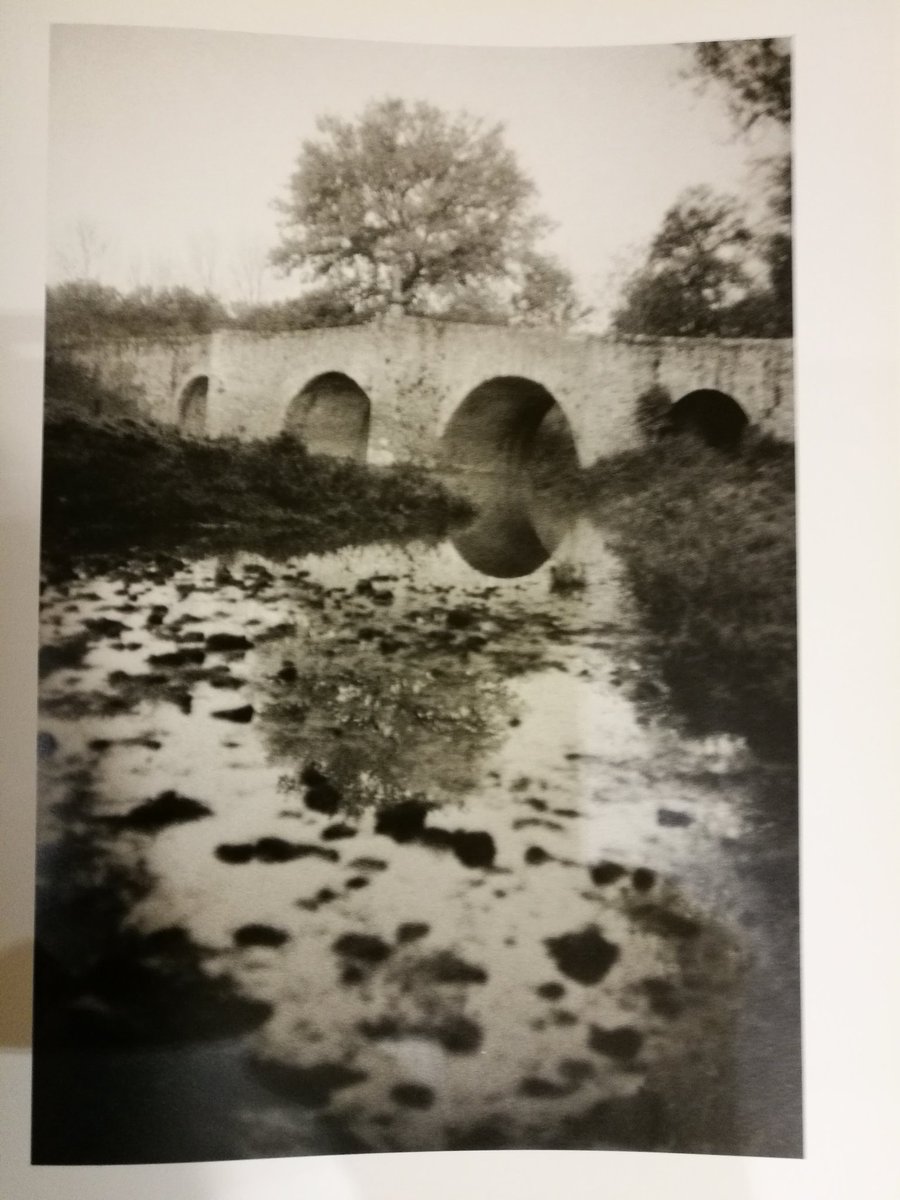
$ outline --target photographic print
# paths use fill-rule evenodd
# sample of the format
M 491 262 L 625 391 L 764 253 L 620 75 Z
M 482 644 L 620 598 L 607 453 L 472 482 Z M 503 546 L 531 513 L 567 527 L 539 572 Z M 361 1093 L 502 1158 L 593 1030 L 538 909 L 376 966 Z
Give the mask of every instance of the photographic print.
M 55 25 L 51 39 L 32 1159 L 38 1164 L 150 1163 L 416 1150 L 576 1149 L 799 1157 L 801 1150 L 791 171 L 791 44 L 781 38 L 587 49 L 430 46 L 132 27 Z

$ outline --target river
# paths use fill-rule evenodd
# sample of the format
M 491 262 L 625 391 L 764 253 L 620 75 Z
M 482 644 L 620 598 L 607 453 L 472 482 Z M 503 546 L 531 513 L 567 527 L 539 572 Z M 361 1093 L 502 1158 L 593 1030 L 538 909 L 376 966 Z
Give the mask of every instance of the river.
M 602 527 L 560 505 L 522 510 L 501 492 L 472 528 L 442 542 L 348 547 L 330 554 L 110 555 L 48 578 L 42 594 L 36 1159 L 46 1162 L 125 1162 L 442 1148 L 612 1148 L 779 1155 L 800 1153 L 795 825 L 774 773 L 735 735 L 693 739 L 681 733 Z

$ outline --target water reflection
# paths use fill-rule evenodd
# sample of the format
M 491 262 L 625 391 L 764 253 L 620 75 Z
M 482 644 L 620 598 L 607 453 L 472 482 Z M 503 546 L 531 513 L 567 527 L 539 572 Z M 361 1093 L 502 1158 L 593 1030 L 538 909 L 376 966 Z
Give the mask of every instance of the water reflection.
M 275 562 L 253 554 L 176 564 L 154 577 L 128 561 L 46 591 L 44 641 L 61 649 L 43 690 L 45 845 L 39 932 L 53 950 L 53 930 L 81 929 L 87 948 L 66 936 L 64 977 L 54 992 L 55 1057 L 43 1046 L 38 1111 L 46 1162 L 80 1153 L 65 1136 L 66 1080 L 80 1079 L 79 1105 L 94 1113 L 93 1078 L 127 1109 L 129 1095 L 178 1093 L 177 1067 L 204 1081 L 176 1145 L 152 1140 L 159 1121 L 136 1121 L 125 1153 L 133 1158 L 209 1157 L 209 1131 L 229 1131 L 214 1156 L 499 1146 L 738 1149 L 728 1113 L 737 965 L 734 931 L 720 924 L 748 898 L 728 892 L 730 843 L 741 836 L 747 797 L 740 779 L 711 778 L 704 751 L 638 714 L 622 686 L 640 634 L 630 622 L 615 563 L 595 529 L 577 524 L 565 503 L 536 505 L 533 485 L 523 493 L 490 480 L 480 517 L 453 545 L 378 546 Z M 553 550 L 584 565 L 586 588 L 567 597 L 552 592 L 548 559 Z M 51 847 L 70 842 L 77 829 L 79 872 Z M 83 1152 L 113 1159 L 101 1132 Z M 78 896 L 60 887 L 65 878 L 79 882 Z

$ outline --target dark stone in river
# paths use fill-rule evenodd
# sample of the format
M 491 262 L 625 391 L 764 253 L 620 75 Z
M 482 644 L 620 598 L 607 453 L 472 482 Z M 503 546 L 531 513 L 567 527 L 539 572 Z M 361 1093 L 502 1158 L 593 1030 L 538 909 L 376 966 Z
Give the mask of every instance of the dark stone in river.
M 148 660 L 152 665 L 170 667 L 177 667 L 203 664 L 205 657 L 205 651 L 198 648 L 182 648 L 174 651 L 148 655 Z
M 321 782 L 317 782 L 307 787 L 304 797 L 305 804 L 309 809 L 327 815 L 334 815 L 340 806 L 342 796 L 341 792 L 322 776 Z
M 643 990 L 647 997 L 651 1009 L 654 1013 L 670 1018 L 674 1018 L 681 1014 L 684 1006 L 676 988 L 670 981 L 655 977 L 644 979 L 642 986 Z
M 222 651 L 245 650 L 252 648 L 253 643 L 243 635 L 237 635 L 225 632 L 219 632 L 209 635 L 206 639 L 206 650 L 211 651 Z
M 322 831 L 321 836 L 323 840 L 340 840 L 355 837 L 358 831 L 352 826 L 342 823 L 336 823 L 327 827 Z
M 122 817 L 115 819 L 117 823 L 132 829 L 153 832 L 160 830 L 168 825 L 183 823 L 211 815 L 212 810 L 200 802 L 180 794 L 172 790 L 168 790 L 132 809 Z
M 433 983 L 444 984 L 482 984 L 487 982 L 488 974 L 482 967 L 467 962 L 450 950 L 442 950 L 428 958 L 421 960 L 417 967 L 417 974 Z
M 551 855 L 541 847 L 534 845 L 525 850 L 524 861 L 530 865 L 541 865 L 552 859 Z
M 622 1061 L 629 1061 L 635 1058 L 643 1042 L 643 1037 L 635 1028 L 623 1026 L 612 1029 L 604 1029 L 593 1024 L 589 1030 L 588 1045 L 594 1051 Z
M 563 934 L 557 937 L 545 939 L 547 950 L 561 972 L 568 977 L 584 985 L 596 984 L 602 980 L 619 957 L 619 948 L 605 939 L 597 925 L 589 925 L 580 931 Z
M 122 622 L 103 617 L 89 619 L 84 622 L 85 626 L 91 633 L 104 637 L 116 638 L 131 628 Z
M 496 849 L 494 841 L 490 834 L 482 831 L 457 831 L 453 836 L 453 850 L 460 862 L 465 866 L 473 868 L 492 866 L 496 853 Z
M 605 860 L 596 864 L 590 868 L 590 876 L 594 884 L 598 886 L 604 886 L 616 881 L 626 873 L 625 868 L 619 864 L 611 861 Z
M 265 947 L 280 947 L 288 940 L 289 936 L 286 932 L 269 925 L 258 923 L 250 923 L 240 927 L 233 933 L 233 939 L 236 945 L 243 948 L 260 946 Z
M 561 999 L 565 994 L 565 987 L 558 982 L 552 981 L 540 985 L 535 989 L 538 995 L 543 998 L 551 1001 Z
M 463 607 L 458 607 L 449 610 L 446 615 L 446 623 L 449 629 L 462 630 L 471 628 L 475 621 L 475 616 L 471 609 Z
M 419 835 L 425 827 L 425 823 L 430 806 L 422 801 L 411 799 L 387 806 L 378 813 L 375 824 L 375 831 L 390 837 L 398 843 L 410 842 Z
M 335 850 L 304 843 L 292 843 L 277 837 L 264 837 L 253 843 L 221 844 L 216 848 L 215 855 L 221 861 L 231 864 L 244 864 L 256 859 L 266 864 L 283 863 L 307 857 L 316 857 L 331 862 L 337 861 L 339 856 Z
M 213 711 L 212 716 L 219 719 L 228 720 L 237 723 L 249 723 L 253 718 L 255 711 L 252 705 L 249 704 L 235 708 Z
M 399 925 L 396 932 L 396 938 L 399 943 L 403 944 L 412 942 L 418 940 L 427 935 L 430 931 L 430 926 L 423 922 L 404 922 Z
M 693 823 L 693 817 L 683 811 L 673 810 L 663 808 L 658 810 L 657 815 L 657 823 L 662 827 L 686 827 Z
M 697 936 L 701 929 L 700 922 L 658 904 L 645 904 L 638 908 L 634 909 L 632 914 L 635 920 L 644 928 L 663 937 L 673 937 L 688 938 Z
M 333 944 L 333 950 L 339 955 L 370 964 L 380 963 L 390 956 L 393 948 L 379 936 L 355 932 L 351 932 L 340 936 Z
M 632 873 L 632 883 L 635 889 L 639 891 L 648 891 L 654 886 L 656 879 L 656 874 L 652 869 L 641 867 L 635 869 Z
M 275 678 L 284 683 L 291 683 L 296 682 L 298 675 L 297 667 L 291 662 L 285 661 L 284 665 L 276 674 Z
M 391 1097 L 396 1104 L 406 1107 L 421 1109 L 431 1108 L 435 1098 L 433 1090 L 426 1085 L 415 1083 L 401 1083 L 394 1086 L 391 1090 Z

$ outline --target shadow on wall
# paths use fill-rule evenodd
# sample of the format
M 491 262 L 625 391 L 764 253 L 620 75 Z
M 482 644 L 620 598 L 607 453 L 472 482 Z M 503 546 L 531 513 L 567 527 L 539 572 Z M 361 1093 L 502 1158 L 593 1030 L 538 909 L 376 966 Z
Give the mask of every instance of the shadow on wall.
M 362 462 L 367 460 L 371 406 L 368 396 L 349 376 L 339 372 L 329 372 L 317 376 L 309 382 L 291 402 L 285 420 L 285 431 L 294 435 L 302 441 L 310 454 L 332 456 Z
M 207 413 L 209 381 L 207 376 L 199 376 L 191 380 L 182 391 L 178 407 L 178 422 L 180 432 L 189 436 L 202 437 L 207 433 Z

